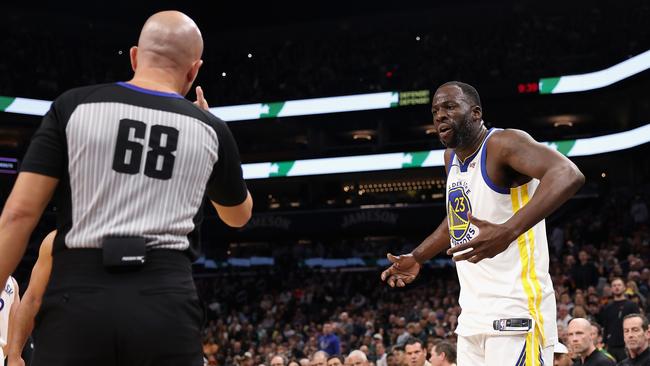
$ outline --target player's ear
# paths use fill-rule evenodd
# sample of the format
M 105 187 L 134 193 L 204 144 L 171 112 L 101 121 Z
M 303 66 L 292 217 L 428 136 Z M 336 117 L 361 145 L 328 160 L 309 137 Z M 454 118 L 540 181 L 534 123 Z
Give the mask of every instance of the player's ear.
M 472 107 L 471 111 L 472 115 L 472 119 L 478 121 L 482 120 L 482 110 L 480 106 L 476 105 Z

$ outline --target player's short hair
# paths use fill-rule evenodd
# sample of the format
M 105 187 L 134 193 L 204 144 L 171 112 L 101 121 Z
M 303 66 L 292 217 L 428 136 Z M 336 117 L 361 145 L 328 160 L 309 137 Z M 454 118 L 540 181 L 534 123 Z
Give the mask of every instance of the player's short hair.
M 649 322 L 648 318 L 644 315 L 639 313 L 634 313 L 624 316 L 623 321 L 630 318 L 640 318 L 642 321 L 642 327 L 643 331 L 647 331 L 649 326 Z
M 432 352 L 436 351 L 436 355 L 444 352 L 445 356 L 445 360 L 451 363 L 456 363 L 456 348 L 453 344 L 448 341 L 441 341 L 432 346 Z
M 451 85 L 459 87 L 463 91 L 463 95 L 467 98 L 470 104 L 477 105 L 482 109 L 482 106 L 479 94 L 475 88 L 469 84 L 458 81 L 450 81 L 441 85 L 438 89 L 442 87 Z

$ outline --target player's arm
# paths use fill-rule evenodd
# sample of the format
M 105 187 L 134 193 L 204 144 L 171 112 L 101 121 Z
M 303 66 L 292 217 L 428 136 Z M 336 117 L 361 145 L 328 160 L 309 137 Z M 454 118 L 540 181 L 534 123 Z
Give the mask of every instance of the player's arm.
M 412 255 L 417 263 L 422 264 L 434 257 L 449 247 L 450 243 L 450 239 L 448 225 L 448 218 L 446 214 L 445 216 L 440 224 L 433 233 L 423 240 L 421 244 L 412 251 Z M 444 153 L 445 170 L 447 175 L 451 157 L 451 150 L 447 149 Z
M 40 308 L 41 304 L 49 279 L 52 266 L 52 247 L 56 231 L 53 231 L 46 236 L 41 245 L 38 258 L 33 268 L 27 289 L 13 319 L 10 323 L 7 349 L 8 361 L 12 364 L 16 361 L 20 362 L 21 354 L 26 342 L 34 327 L 34 319 Z
M 21 172 L 18 176 L 0 217 L 0 265 L 0 282 L 4 284 L 19 262 L 26 248 L 31 233 L 38 222 L 58 183 L 58 179 L 43 175 L 27 172 Z
M 470 215 L 470 221 L 479 228 L 480 233 L 476 238 L 468 243 L 454 247 L 447 252 L 451 253 L 473 248 L 474 250 L 454 257 L 456 261 L 469 259 L 473 262 L 477 262 L 485 258 L 491 258 L 505 250 L 511 242 L 549 215 L 577 192 L 586 179 L 574 163 L 558 152 L 534 140 L 525 132 L 518 130 L 506 130 L 493 136 L 491 141 L 498 164 L 505 169 L 510 169 L 522 175 L 539 179 L 540 183 L 530 201 L 503 224 L 493 224 Z
M 502 133 L 501 156 L 502 161 L 515 171 L 526 176 L 539 179 L 540 183 L 535 193 L 527 205 L 522 208 L 505 224 L 515 238 L 521 235 L 536 224 L 548 216 L 574 195 L 585 182 L 585 178 L 576 165 L 566 157 L 555 150 L 537 142 L 525 132 L 518 130 L 507 130 Z
M 411 252 L 415 261 L 422 264 L 435 256 L 449 247 L 450 241 L 447 215 L 434 232 L 422 241 L 422 243 Z
M 10 273 L 14 270 L 23 254 L 30 236 L 52 196 L 60 178 L 66 173 L 67 159 L 65 129 L 61 122 L 67 119 L 62 112 L 66 107 L 67 97 L 62 97 L 56 99 L 52 104 L 48 113 L 44 116 L 41 124 L 35 133 L 21 164 L 21 171 L 18 176 L 0 217 L 0 282 L 5 283 Z
M 450 241 L 448 226 L 448 219 L 446 215 L 435 231 L 426 238 L 410 253 L 398 256 L 388 253 L 387 257 L 392 264 L 390 267 L 381 274 L 381 279 L 388 282 L 389 286 L 393 287 L 395 286 L 402 287 L 414 280 L 417 275 L 422 264 L 449 247 Z M 445 170 L 447 170 L 451 156 L 451 151 L 447 149 L 444 153 Z
M 17 309 L 20 303 L 19 287 L 17 281 L 12 278 L 13 285 L 14 289 L 14 298 L 11 306 L 9 310 L 8 325 L 8 333 L 9 337 L 7 337 L 8 342 L 12 341 L 10 337 Z M 4 354 L 8 354 L 8 346 L 6 345 L 3 350 Z

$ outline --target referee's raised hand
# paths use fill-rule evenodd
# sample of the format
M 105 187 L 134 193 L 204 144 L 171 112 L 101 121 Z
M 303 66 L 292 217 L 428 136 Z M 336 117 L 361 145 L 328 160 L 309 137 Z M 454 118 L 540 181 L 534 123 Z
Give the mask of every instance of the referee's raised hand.
M 200 108 L 205 110 L 209 110 L 209 106 L 206 99 L 205 99 L 203 91 L 200 85 L 195 88 L 197 100 L 193 103 L 199 107 Z
M 382 272 L 381 277 L 382 281 L 386 281 L 390 287 L 403 287 L 412 282 L 417 276 L 421 267 L 421 266 L 415 259 L 412 254 L 407 254 L 396 256 L 389 253 L 388 252 L 387 257 L 392 264 L 389 268 Z

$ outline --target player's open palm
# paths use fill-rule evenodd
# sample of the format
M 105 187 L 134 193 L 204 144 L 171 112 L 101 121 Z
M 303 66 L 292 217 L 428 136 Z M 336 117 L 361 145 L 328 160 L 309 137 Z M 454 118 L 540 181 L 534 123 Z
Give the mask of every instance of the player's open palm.
M 466 243 L 454 246 L 446 252 L 450 255 L 460 252 L 464 252 L 453 257 L 454 261 L 458 261 L 467 260 L 472 263 L 476 263 L 487 258 L 492 258 L 506 250 L 510 243 L 515 239 L 510 231 L 505 229 L 503 225 L 491 223 L 491 222 L 479 219 L 468 213 L 469 221 L 479 229 L 478 236 Z
M 387 257 L 392 264 L 389 268 L 382 272 L 381 277 L 382 281 L 386 281 L 390 287 L 403 287 L 412 282 L 417 276 L 420 270 L 421 266 L 414 258 L 412 254 L 407 254 L 396 256 L 389 253 L 388 252 Z

